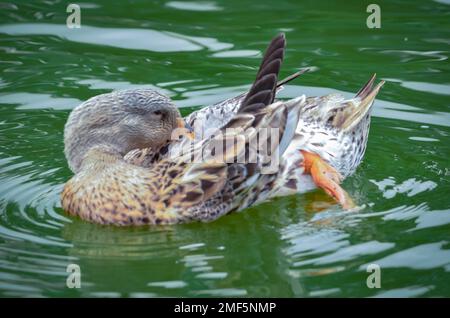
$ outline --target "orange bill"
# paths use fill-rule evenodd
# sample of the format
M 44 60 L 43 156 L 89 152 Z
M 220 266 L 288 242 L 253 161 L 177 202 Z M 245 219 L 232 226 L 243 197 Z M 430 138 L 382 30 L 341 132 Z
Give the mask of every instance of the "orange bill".
M 195 138 L 194 130 L 193 129 L 184 119 L 180 117 L 180 118 L 177 119 L 177 127 L 180 132 L 181 132 L 180 135 L 183 135 L 192 140 Z

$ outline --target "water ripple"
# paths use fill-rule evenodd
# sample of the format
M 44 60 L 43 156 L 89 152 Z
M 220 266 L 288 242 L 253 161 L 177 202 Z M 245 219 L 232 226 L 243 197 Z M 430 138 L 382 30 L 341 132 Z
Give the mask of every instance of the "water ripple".
M 382 268 L 396 268 L 400 267 L 423 270 L 424 269 L 434 269 L 442 267 L 447 271 L 450 271 L 450 249 L 444 249 L 442 248 L 450 242 L 445 241 L 420 245 L 397 252 L 375 261 L 373 263 L 377 264 Z M 365 270 L 366 265 L 362 265 L 359 270 Z
M 166 3 L 166 6 L 169 7 L 181 10 L 192 11 L 219 11 L 223 9 L 215 3 L 210 1 L 182 1 L 184 2 L 178 1 L 170 1 Z
M 67 40 L 75 42 L 115 47 L 130 50 L 146 50 L 154 52 L 179 52 L 196 51 L 206 49 L 214 51 L 230 48 L 234 45 L 227 43 L 222 43 L 213 38 L 189 36 L 167 31 L 159 31 L 148 29 L 103 28 L 84 25 L 78 29 L 70 29 L 62 24 L 34 23 L 24 23 L 22 24 L 5 24 L 0 26 L 0 33 L 12 35 L 54 35 Z
M 429 6 L 411 2 L 398 18 L 411 20 L 392 29 L 368 36 L 361 23 L 344 23 L 311 3 L 301 7 L 302 14 L 310 20 L 289 17 L 298 7 L 292 2 L 277 2 L 275 15 L 273 5 L 258 4 L 258 15 L 248 15 L 248 6 L 238 3 L 194 0 L 152 3 L 134 2 L 132 14 L 123 19 L 123 12 L 130 6 L 112 2 L 82 3 L 82 29 L 68 29 L 58 13 L 65 12 L 65 4 L 61 2 L 1 4 L 5 20 L 1 26 L 0 117 L 0 296 L 15 297 L 181 297 L 186 296 L 249 297 L 395 297 L 448 296 L 449 249 L 448 162 L 450 126 L 448 65 L 448 43 L 443 5 Z M 68 216 L 62 211 L 59 197 L 64 183 L 71 177 L 63 152 L 63 128 L 70 109 L 92 96 L 113 90 L 143 87 L 156 89 L 170 96 L 185 114 L 194 108 L 214 103 L 246 91 L 254 77 L 265 42 L 278 31 L 288 32 L 288 48 L 282 71 L 283 77 L 304 66 L 314 66 L 313 71 L 286 86 L 279 96 L 283 98 L 341 93 L 348 98 L 352 97 L 370 74 L 377 72 L 386 82 L 374 105 L 372 126 L 365 160 L 354 176 L 346 180 L 343 186 L 362 207 L 357 211 L 345 212 L 321 190 L 274 200 L 240 213 L 232 214 L 212 223 L 129 229 L 95 225 Z M 371 290 L 366 287 L 366 265 L 379 262 L 382 269 L 382 290 Z M 82 275 L 82 289 L 70 289 L 65 286 L 68 264 L 79 264 Z M 357 9 L 345 11 L 345 21 L 360 21 Z M 420 10 L 424 22 L 418 21 L 410 9 Z M 343 8 L 327 2 L 330 13 Z

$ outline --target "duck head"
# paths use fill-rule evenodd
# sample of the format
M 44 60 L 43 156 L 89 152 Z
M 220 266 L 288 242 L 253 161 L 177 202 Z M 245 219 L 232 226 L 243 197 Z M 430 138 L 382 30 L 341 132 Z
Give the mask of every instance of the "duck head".
M 77 106 L 70 114 L 64 129 L 65 154 L 71 170 L 75 173 L 79 171 L 88 152 L 94 149 L 122 158 L 129 150 L 147 148 L 157 149 L 170 141 L 173 131 L 177 128 L 185 126 L 184 121 L 176 107 L 168 97 L 150 89 L 136 89 L 109 93 L 96 96 Z

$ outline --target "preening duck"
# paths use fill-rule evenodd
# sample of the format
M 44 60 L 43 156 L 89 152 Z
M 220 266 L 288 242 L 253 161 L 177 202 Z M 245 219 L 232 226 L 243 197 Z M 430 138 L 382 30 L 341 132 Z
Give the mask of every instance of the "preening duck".
M 199 110 L 183 119 L 174 103 L 167 97 L 151 89 L 133 89 L 98 95 L 77 106 L 70 114 L 64 130 L 65 154 L 74 175 L 65 185 L 61 196 L 63 209 L 68 213 L 96 223 L 119 225 L 169 224 L 196 221 L 211 221 L 231 212 L 240 210 L 275 197 L 305 192 L 317 187 L 322 188 L 346 209 L 354 207 L 353 199 L 338 185 L 342 180 L 353 173 L 362 160 L 366 146 L 370 122 L 370 112 L 375 98 L 384 82 L 374 86 L 374 75 L 351 100 L 335 94 L 319 97 L 298 97 L 287 101 L 275 100 L 276 93 L 283 85 L 304 72 L 299 72 L 279 82 L 278 76 L 284 56 L 286 42 L 284 34 L 280 34 L 272 40 L 263 58 L 254 83 L 248 92 L 233 98 Z

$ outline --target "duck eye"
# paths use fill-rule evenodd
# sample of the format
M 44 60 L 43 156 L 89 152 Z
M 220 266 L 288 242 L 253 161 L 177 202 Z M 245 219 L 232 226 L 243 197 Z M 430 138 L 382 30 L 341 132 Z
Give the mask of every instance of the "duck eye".
M 157 110 L 152 113 L 155 115 L 159 115 L 157 116 L 162 115 L 162 112 L 159 110 Z

